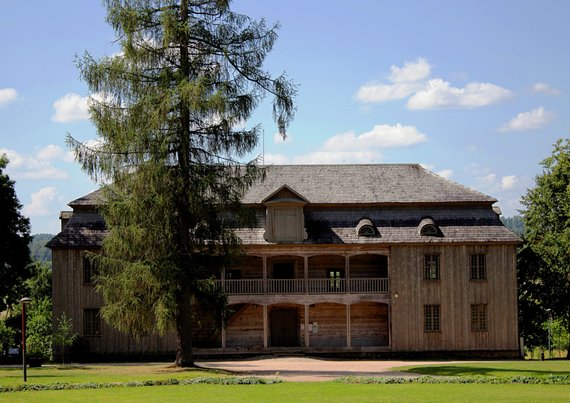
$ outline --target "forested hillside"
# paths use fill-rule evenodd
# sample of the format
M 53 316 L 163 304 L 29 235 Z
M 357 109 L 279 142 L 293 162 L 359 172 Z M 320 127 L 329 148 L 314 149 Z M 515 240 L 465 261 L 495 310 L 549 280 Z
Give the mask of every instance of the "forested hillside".
M 32 240 L 29 245 L 30 253 L 32 260 L 41 262 L 46 263 L 51 263 L 51 250 L 45 247 L 46 243 L 55 236 L 51 234 L 37 234 L 32 236 Z
M 505 226 L 518 235 L 522 237 L 524 233 L 524 224 L 521 216 L 514 216 L 512 217 L 501 217 L 501 220 Z

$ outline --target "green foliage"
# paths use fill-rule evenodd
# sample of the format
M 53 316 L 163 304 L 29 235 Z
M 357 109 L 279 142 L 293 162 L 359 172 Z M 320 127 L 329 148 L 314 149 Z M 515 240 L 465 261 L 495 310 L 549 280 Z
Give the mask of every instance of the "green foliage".
M 64 363 L 65 352 L 65 348 L 72 345 L 75 341 L 79 334 L 73 333 L 72 319 L 67 317 L 64 311 L 58 320 L 58 324 L 53 334 L 53 344 L 60 347 L 61 355 L 62 359 L 62 363 Z
M 29 247 L 32 260 L 47 264 L 51 264 L 51 250 L 44 245 L 52 239 L 54 235 L 50 234 L 36 234 L 32 236 L 32 238 Z
M 536 305 L 540 305 L 543 311 L 541 317 L 546 319 L 546 310 L 550 309 L 554 318 L 562 320 L 567 328 L 570 328 L 570 140 L 564 140 L 560 139 L 555 145 L 551 156 L 542 161 L 543 172 L 535 178 L 536 186 L 528 191 L 522 201 L 526 209 L 523 214 L 526 242 L 540 260 L 536 265 L 539 270 L 538 274 L 531 274 L 531 281 L 541 285 L 543 296 L 533 295 Z
M 0 312 L 23 296 L 24 282 L 31 275 L 28 266 L 30 259 L 28 245 L 31 239 L 29 219 L 24 217 L 20 213 L 22 206 L 18 200 L 14 188 L 14 183 L 3 171 L 7 165 L 8 161 L 5 155 L 0 155 L 0 205 L 2 209 L 0 217 Z
M 218 385 L 261 385 L 282 383 L 283 381 L 279 379 L 270 379 L 255 377 L 200 377 L 202 378 L 180 379 L 171 378 L 164 380 L 151 380 L 122 382 L 100 383 L 93 382 L 85 383 L 67 383 L 45 384 L 36 384 L 26 383 L 14 386 L 0 386 L 0 392 L 18 392 L 31 390 L 34 391 L 59 390 L 93 389 L 108 388 L 135 387 L 163 386 L 182 385 L 207 384 Z
M 32 275 L 25 283 L 27 291 L 27 295 L 34 301 L 44 299 L 51 299 L 52 293 L 52 270 L 47 264 L 36 261 L 37 262 L 32 263 L 30 269 Z
M 545 306 L 547 306 L 554 296 L 555 290 L 548 285 L 552 282 L 552 271 L 550 271 L 538 254 L 534 251 L 528 242 L 525 242 L 522 247 L 518 250 L 517 257 L 517 275 L 518 297 L 519 323 L 519 333 L 524 339 L 525 347 L 532 350 L 536 347 L 543 347 L 547 345 L 547 333 L 542 326 L 548 318 Z
M 393 377 L 345 377 L 337 379 L 336 382 L 347 384 L 444 384 L 533 384 L 556 385 L 570 385 L 570 376 L 551 376 L 543 377 L 521 376 L 500 377 L 482 376 L 464 376 L 460 377 L 446 376 L 421 376 L 416 378 L 410 377 L 403 378 Z
M 212 302 L 212 311 L 222 311 L 224 296 L 204 297 L 219 292 L 213 287 L 205 294 L 204 280 L 212 278 L 239 253 L 239 241 L 231 228 L 248 218 L 240 203 L 243 192 L 262 174 L 253 162 L 245 164 L 241 159 L 254 150 L 260 133 L 260 127 L 241 128 L 267 93 L 273 95 L 273 111 L 279 130 L 283 134 L 294 113 L 293 97 L 295 88 L 284 75 L 274 78 L 261 68 L 276 39 L 276 28 L 231 12 L 227 1 L 174 1 L 166 3 L 158 0 L 141 2 L 106 0 L 107 20 L 115 31 L 122 50 L 120 54 L 96 60 L 89 54 L 78 60 L 78 66 L 91 91 L 100 95 L 90 102 L 91 117 L 102 140 L 97 147 L 89 147 L 69 137 L 68 141 L 86 172 L 96 179 L 105 178 L 112 184 L 103 187 L 101 210 L 109 230 L 103 246 L 104 254 L 91 256 L 101 271 L 96 285 L 106 301 L 101 315 L 114 327 L 137 336 L 154 330 L 176 329 L 178 336 L 177 365 L 193 365 L 191 319 L 197 298 L 202 305 Z
M 4 320 L 0 319 L 0 355 L 7 350 L 12 347 L 14 343 L 14 339 L 16 332 L 12 327 L 7 326 Z
M 28 355 L 40 357 L 44 360 L 48 361 L 52 359 L 52 309 L 51 298 L 43 298 L 38 300 L 34 300 L 29 304 L 29 308 L 27 312 L 27 347 Z

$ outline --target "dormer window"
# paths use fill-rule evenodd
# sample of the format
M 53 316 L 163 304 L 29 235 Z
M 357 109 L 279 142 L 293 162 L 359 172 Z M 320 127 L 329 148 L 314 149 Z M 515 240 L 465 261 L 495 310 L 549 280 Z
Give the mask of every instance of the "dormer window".
M 373 223 L 370 219 L 364 218 L 360 220 L 358 226 L 357 224 L 356 230 L 357 236 L 362 237 L 373 237 L 377 235 L 377 231 Z
M 307 238 L 307 234 L 304 227 L 304 216 L 303 207 L 308 201 L 292 189 L 285 185 L 262 201 L 266 206 L 266 226 L 265 237 L 266 241 L 274 243 L 294 243 L 301 242 Z
M 419 225 L 419 232 L 421 236 L 440 236 L 440 232 L 433 219 L 428 217 L 423 219 L 422 220 Z

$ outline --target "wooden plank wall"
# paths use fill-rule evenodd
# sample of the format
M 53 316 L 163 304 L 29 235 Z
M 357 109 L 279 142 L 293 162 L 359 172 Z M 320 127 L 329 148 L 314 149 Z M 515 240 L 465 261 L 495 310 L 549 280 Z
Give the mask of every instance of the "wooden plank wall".
M 232 269 L 240 270 L 242 279 L 261 279 L 263 276 L 263 261 L 261 257 L 255 256 L 243 256 Z
M 362 302 L 351 305 L 351 344 L 353 347 L 372 346 L 385 346 L 389 345 L 388 305 L 371 302 Z
M 263 306 L 254 304 L 242 304 L 229 307 L 236 310 L 228 322 L 226 328 L 226 347 L 263 347 Z
M 309 307 L 309 323 L 312 324 L 312 331 L 310 334 L 309 346 L 314 347 L 330 346 L 339 347 L 346 347 L 347 343 L 346 306 L 342 304 L 328 303 L 321 303 Z M 316 331 L 315 322 L 318 326 L 318 331 Z
M 385 278 L 388 276 L 387 261 L 387 257 L 382 255 L 372 254 L 362 254 L 351 256 L 349 261 L 350 267 L 350 274 L 351 278 L 378 278 L 382 277 Z
M 162 336 L 151 334 L 144 336 L 139 340 L 115 330 L 101 318 L 101 336 L 83 336 L 83 309 L 94 308 L 100 308 L 103 304 L 102 297 L 95 292 L 94 286 L 83 284 L 83 257 L 84 251 L 78 250 L 52 250 L 53 284 L 53 322 L 55 327 L 64 310 L 68 318 L 71 318 L 74 332 L 84 339 L 84 344 L 89 353 L 106 353 L 115 354 L 119 352 L 126 354 L 132 353 L 139 354 L 158 354 L 175 352 L 176 341 L 174 333 L 169 333 Z
M 345 256 L 339 255 L 319 255 L 315 256 L 309 257 L 308 262 L 308 274 L 309 278 L 320 279 L 326 279 L 328 276 L 328 270 L 338 270 L 344 273 L 345 271 L 345 262 L 346 260 Z
M 403 246 L 393 247 L 390 258 L 392 344 L 394 351 L 450 350 L 518 350 L 517 299 L 515 260 L 515 247 L 511 245 L 477 245 L 435 246 Z M 441 308 L 441 331 L 424 333 L 423 305 L 438 304 Z M 486 253 L 487 280 L 469 280 L 469 255 L 475 253 Z M 487 304 L 487 332 L 471 332 L 470 309 L 471 304 Z M 423 280 L 423 258 L 424 254 L 440 254 L 440 280 Z

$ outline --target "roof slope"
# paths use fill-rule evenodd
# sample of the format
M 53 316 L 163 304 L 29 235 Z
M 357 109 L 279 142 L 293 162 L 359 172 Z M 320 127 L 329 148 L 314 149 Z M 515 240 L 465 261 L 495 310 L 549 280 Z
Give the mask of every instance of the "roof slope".
M 374 164 L 373 165 L 277 165 L 267 166 L 265 180 L 257 182 L 247 191 L 242 200 L 246 204 L 259 204 L 269 195 L 286 185 L 313 204 L 338 204 L 383 203 L 388 204 L 411 203 L 449 203 L 472 202 L 491 204 L 498 200 L 441 177 L 425 169 L 418 164 Z

